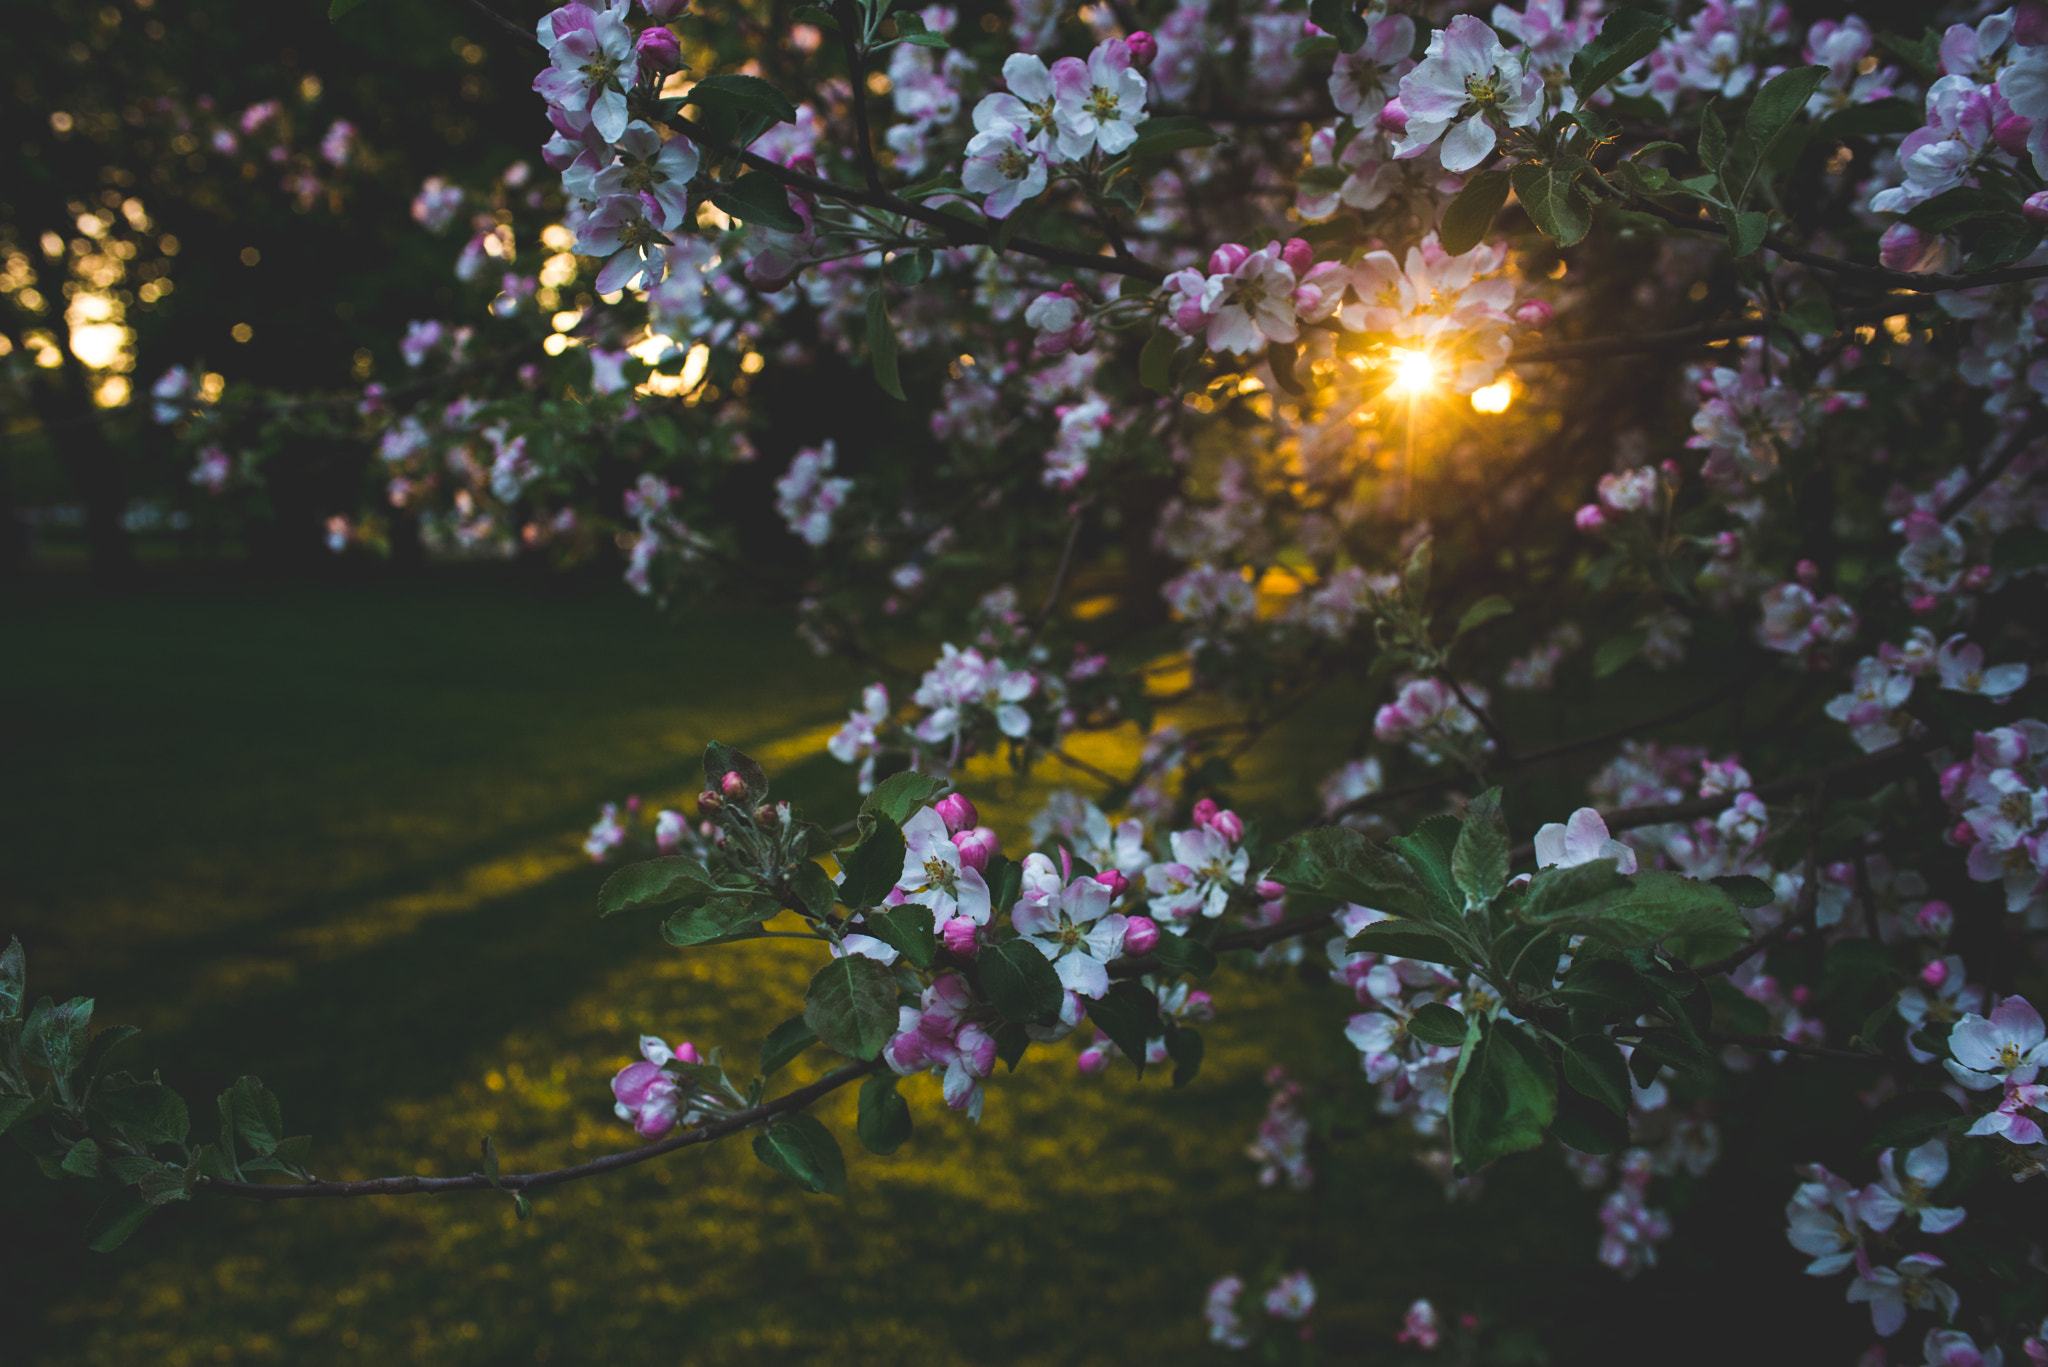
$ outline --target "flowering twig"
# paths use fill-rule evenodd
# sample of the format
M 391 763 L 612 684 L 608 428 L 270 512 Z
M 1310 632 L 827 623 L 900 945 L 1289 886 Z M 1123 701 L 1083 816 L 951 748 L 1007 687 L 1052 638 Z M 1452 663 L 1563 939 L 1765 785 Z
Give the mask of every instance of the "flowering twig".
M 429 1194 L 448 1191 L 502 1189 L 521 1193 L 620 1170 L 689 1146 L 710 1142 L 782 1115 L 802 1110 L 834 1090 L 882 1068 L 880 1059 L 836 1071 L 807 1086 L 728 1117 L 688 1129 L 660 1142 L 608 1155 L 571 1167 L 534 1173 L 502 1175 L 494 1179 L 479 1171 L 456 1177 L 401 1176 L 355 1181 L 318 1181 L 295 1184 L 276 1184 L 205 1179 L 202 1189 L 260 1201 L 314 1198 Z

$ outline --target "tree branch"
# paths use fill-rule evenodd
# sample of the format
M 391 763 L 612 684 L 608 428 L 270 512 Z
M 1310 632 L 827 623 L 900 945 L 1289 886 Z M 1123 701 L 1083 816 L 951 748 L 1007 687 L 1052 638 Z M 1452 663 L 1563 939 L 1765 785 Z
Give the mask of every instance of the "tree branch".
M 2048 277 L 2048 266 L 2019 266 L 1970 274 L 1908 273 L 1834 258 L 1786 243 L 1778 237 L 1765 237 L 1762 247 L 1785 259 L 1820 270 L 1831 272 L 1873 287 L 1919 293 L 1935 293 L 1987 287 Z M 1646 200 L 1638 203 L 1654 216 L 1679 227 L 1709 235 L 1726 237 L 1727 229 L 1714 220 L 1688 216 Z
M 269 1201 L 315 1198 L 430 1194 L 449 1191 L 500 1189 L 513 1192 L 531 1191 L 627 1168 L 683 1148 L 712 1141 L 765 1122 L 775 1116 L 801 1110 L 836 1089 L 880 1069 L 884 1065 L 878 1060 L 841 1069 L 803 1088 L 724 1119 L 687 1129 L 669 1138 L 631 1150 L 610 1154 L 573 1167 L 534 1173 L 503 1175 L 494 1182 L 483 1173 L 441 1178 L 407 1176 L 351 1181 L 318 1181 L 291 1185 L 206 1179 L 200 1189 L 254 1200 Z
M 1547 363 L 1630 355 L 1646 351 L 1673 349 L 1764 334 L 1779 321 L 1778 316 L 1696 324 L 1669 330 L 1583 339 L 1511 352 L 1506 364 Z M 1843 328 L 1874 323 L 1899 314 L 1920 312 L 1937 307 L 1939 301 L 1928 295 L 1838 313 L 1837 324 Z
M 2048 419 L 2037 412 L 2011 436 L 2003 448 L 1986 462 L 1958 492 L 1942 504 L 1937 513 L 1938 521 L 1946 522 L 1958 515 L 2005 472 L 2032 442 L 2048 431 Z

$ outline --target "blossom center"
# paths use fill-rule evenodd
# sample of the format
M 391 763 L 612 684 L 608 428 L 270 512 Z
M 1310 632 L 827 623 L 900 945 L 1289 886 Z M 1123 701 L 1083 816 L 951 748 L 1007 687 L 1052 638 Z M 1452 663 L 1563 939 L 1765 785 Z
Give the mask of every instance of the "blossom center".
M 1003 150 L 996 159 L 996 169 L 1006 179 L 1014 181 L 1024 180 L 1030 173 L 1032 160 L 1028 153 L 1016 147 L 1008 147 Z
M 934 855 L 926 860 L 924 866 L 928 887 L 938 888 L 950 896 L 955 892 L 957 876 L 956 870 L 942 857 Z

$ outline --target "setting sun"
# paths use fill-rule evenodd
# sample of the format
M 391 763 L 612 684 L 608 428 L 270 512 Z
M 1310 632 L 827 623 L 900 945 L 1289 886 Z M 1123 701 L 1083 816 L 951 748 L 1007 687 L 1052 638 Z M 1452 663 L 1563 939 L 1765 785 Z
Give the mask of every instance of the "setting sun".
M 1438 379 L 1436 363 L 1428 353 L 1416 351 L 1395 352 L 1392 361 L 1394 377 L 1391 387 L 1412 397 L 1422 394 L 1435 386 Z

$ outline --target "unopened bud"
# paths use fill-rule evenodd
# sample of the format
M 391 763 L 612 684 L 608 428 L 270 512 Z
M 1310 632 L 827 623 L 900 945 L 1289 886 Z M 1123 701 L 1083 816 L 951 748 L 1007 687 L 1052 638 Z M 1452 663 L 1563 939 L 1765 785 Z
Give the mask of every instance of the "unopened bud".
M 724 795 L 729 798 L 739 798 L 745 795 L 747 788 L 746 781 L 738 771 L 729 771 L 720 779 L 720 787 Z
M 1209 262 L 1209 274 L 1216 275 L 1233 273 L 1250 255 L 1250 250 L 1240 244 L 1227 243 L 1215 248 Z
M 655 26 L 642 30 L 636 40 L 635 46 L 641 70 L 663 75 L 681 68 L 682 61 L 679 41 L 674 33 L 666 27 Z
M 1407 114 L 1399 99 L 1395 98 L 1387 101 L 1375 119 L 1376 126 L 1383 133 L 1395 137 L 1405 134 L 1408 118 Z
M 1207 828 L 1217 815 L 1219 808 L 1213 799 L 1203 798 L 1194 805 L 1190 818 L 1197 827 Z
M 776 805 L 764 803 L 756 808 L 753 815 L 757 824 L 764 825 L 771 825 L 775 823 L 777 815 Z
M 2022 115 L 2014 114 L 1999 121 L 1992 130 L 1992 141 L 1999 149 L 2017 157 L 2025 155 L 2033 125 L 2032 120 Z
M 1299 238 L 1291 238 L 1286 241 L 1281 250 L 1281 259 L 1299 276 L 1304 275 L 1315 262 L 1314 249 L 1307 241 Z
M 1554 311 L 1551 305 L 1545 301 L 1537 299 L 1527 299 L 1517 304 L 1512 315 L 1517 324 L 1529 330 L 1541 330 L 1550 324 L 1554 317 Z
M 1080 1052 L 1076 1059 L 1076 1067 L 1085 1075 L 1092 1075 L 1103 1071 L 1109 1064 L 1107 1049 L 1099 1045 L 1091 1045 Z
M 709 812 L 721 809 L 724 805 L 724 800 L 721 794 L 715 790 L 707 789 L 699 795 L 698 802 L 700 810 Z
M 971 959 L 977 957 L 979 950 L 978 929 L 974 922 L 965 916 L 958 916 L 948 920 L 941 929 L 941 937 L 946 949 L 959 957 Z
M 696 1063 L 701 1061 L 701 1056 L 692 1043 L 686 1041 L 674 1050 L 674 1056 L 679 1060 L 689 1063 Z
M 1227 809 L 1218 812 L 1209 824 L 1212 830 L 1234 844 L 1242 840 L 1244 832 L 1243 820 L 1233 811 Z
M 1795 576 L 1800 584 L 1810 588 L 1817 582 L 1819 575 L 1818 566 L 1811 559 L 1802 559 L 1795 564 L 1794 571 Z
M 1952 843 L 1959 846 L 1967 847 L 1976 844 L 1979 838 L 1975 828 L 1966 821 L 1960 821 L 1950 830 L 1949 837 Z
M 1269 902 L 1282 899 L 1286 894 L 1286 889 L 1284 885 L 1267 878 L 1261 878 L 1255 885 L 1254 891 L 1261 900 Z
M 1161 931 L 1156 921 L 1147 916 L 1137 915 L 1128 918 L 1125 926 L 1123 948 L 1125 954 L 1134 957 L 1149 953 L 1158 943 Z
M 1915 920 L 1923 934 L 1936 939 L 1944 939 L 1952 932 L 1954 921 L 1954 911 L 1948 903 L 1939 900 L 1926 903 L 1915 913 Z
M 943 820 L 949 834 L 955 834 L 974 828 L 979 824 L 977 811 L 973 803 L 961 793 L 953 793 L 941 799 L 933 808 Z
M 1944 799 L 1954 803 L 1963 792 L 1972 774 L 1973 766 L 1968 762 L 1959 762 L 1951 765 L 1942 772 L 1939 781 L 1939 789 Z
M 996 1039 L 983 1027 L 977 1024 L 969 1024 L 961 1029 L 955 1041 L 962 1063 L 969 1072 L 979 1077 L 987 1077 L 992 1071 L 997 1055 Z
M 1574 519 L 1576 528 L 1582 533 L 1591 533 L 1600 530 L 1606 521 L 1606 516 L 1602 508 L 1597 504 L 1587 504 L 1578 509 Z
M 1937 610 L 1940 604 L 1938 597 L 1932 594 L 1927 594 L 1914 597 L 1908 603 L 1909 608 L 1914 614 L 1922 616 L 1930 615 Z
M 952 842 L 958 852 L 962 864 L 979 872 L 985 871 L 991 858 L 1000 852 L 999 840 L 993 829 L 983 826 L 978 826 L 971 829 L 958 831 L 952 836 Z
M 1095 880 L 1109 888 L 1113 899 L 1122 895 L 1128 889 L 1129 881 L 1120 870 L 1110 869 L 1095 874 Z
M 1139 30 L 1131 34 L 1124 40 L 1133 65 L 1141 69 L 1149 67 L 1156 58 L 1158 51 L 1158 41 L 1147 31 Z
M 1961 582 L 1964 589 L 1973 592 L 1980 592 L 1989 587 L 1994 577 L 1994 571 L 1990 566 L 1979 564 L 1971 567 L 1963 573 Z
M 1948 965 L 1944 961 L 1937 959 L 1926 964 L 1918 975 L 1920 980 L 1925 986 L 1938 990 L 1947 982 L 1949 975 Z

